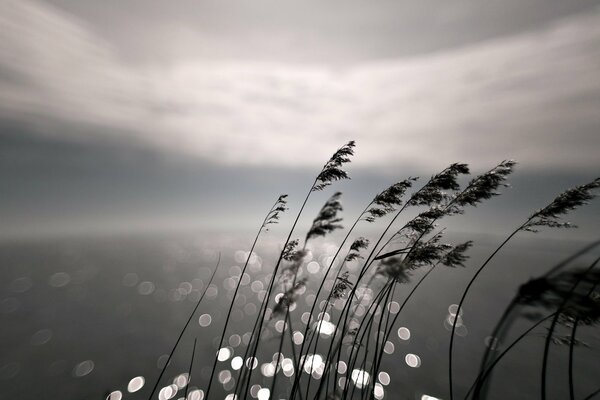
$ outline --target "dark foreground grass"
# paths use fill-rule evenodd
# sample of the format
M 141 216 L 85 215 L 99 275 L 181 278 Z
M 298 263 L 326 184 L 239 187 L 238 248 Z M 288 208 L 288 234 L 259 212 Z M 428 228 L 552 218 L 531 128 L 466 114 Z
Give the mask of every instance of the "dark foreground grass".
M 440 224 L 445 218 L 458 217 L 474 207 L 500 194 L 516 164 L 513 160 L 506 160 L 469 180 L 463 188 L 460 182 L 471 173 L 467 164 L 453 163 L 419 186 L 419 178 L 409 177 L 377 193 L 354 220 L 327 266 L 307 311 L 300 319 L 292 312 L 305 292 L 310 274 L 306 270 L 307 244 L 342 229 L 342 194 L 336 191 L 322 207 L 302 240 L 295 238 L 297 225 L 313 193 L 324 190 L 336 181 L 350 178 L 344 168 L 354 153 L 355 142 L 350 142 L 337 150 L 317 174 L 294 218 L 272 270 L 243 353 L 233 389 L 226 396 L 226 400 L 267 399 L 383 399 L 383 387 L 379 375 L 390 337 L 409 302 L 424 281 L 435 278 L 437 268 L 459 268 L 465 265 L 472 242 L 450 243 L 445 240 L 446 231 Z M 596 325 L 600 320 L 600 295 L 596 290 L 600 275 L 595 269 L 598 259 L 583 269 L 571 269 L 572 261 L 581 255 L 597 251 L 597 242 L 550 269 L 548 273 L 525 284 L 505 310 L 491 336 L 492 345 L 488 347 L 470 389 L 464 393 L 454 393 L 454 339 L 462 323 L 462 307 L 473 285 L 482 272 L 510 241 L 542 229 L 573 228 L 563 217 L 592 200 L 600 184 L 597 180 L 566 190 L 514 229 L 485 259 L 457 297 L 458 304 L 450 315 L 450 332 L 447 361 L 448 365 L 448 398 L 485 398 L 493 371 L 508 352 L 525 338 L 541 331 L 545 338 L 542 367 L 540 373 L 540 398 L 545 400 L 548 362 L 552 345 L 566 345 L 569 350 L 569 394 L 574 400 L 576 383 L 573 372 L 577 347 L 584 348 L 576 336 L 578 327 Z M 213 399 L 218 360 L 227 332 L 236 331 L 230 320 L 244 273 L 261 234 L 287 210 L 287 195 L 281 195 L 269 210 L 259 228 L 237 281 L 221 333 L 209 378 L 204 381 L 192 374 L 194 354 L 190 355 L 188 382 L 205 389 L 184 395 L 190 400 Z M 515 319 L 531 319 L 530 327 L 510 343 L 504 345 L 504 335 Z M 379 235 L 366 238 L 357 233 L 364 224 L 382 224 Z M 270 363 L 259 363 L 258 356 L 264 350 L 276 350 Z M 195 313 L 196 306 L 174 344 L 173 354 Z M 150 399 L 154 398 L 168 364 L 167 362 L 155 383 Z M 407 294 L 405 288 L 418 271 L 422 275 Z M 409 209 L 417 209 L 415 218 L 403 218 Z M 408 364 L 421 362 L 417 358 L 405 360 Z M 561 327 L 570 330 L 567 336 L 560 333 Z

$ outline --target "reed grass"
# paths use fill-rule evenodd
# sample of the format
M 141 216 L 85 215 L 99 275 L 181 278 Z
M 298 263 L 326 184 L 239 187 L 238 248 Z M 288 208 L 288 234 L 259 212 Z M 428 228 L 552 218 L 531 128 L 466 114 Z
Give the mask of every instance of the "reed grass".
M 425 280 L 433 279 L 441 266 L 452 268 L 466 267 L 473 241 L 456 244 L 445 242 L 446 229 L 439 226 L 441 219 L 463 215 L 467 210 L 499 195 L 517 164 L 511 160 L 505 160 L 461 186 L 461 181 L 471 173 L 467 164 L 455 163 L 435 174 L 415 191 L 419 178 L 411 177 L 397 182 L 374 196 L 352 223 L 316 282 L 311 282 L 305 268 L 307 245 L 342 229 L 342 194 L 336 191 L 320 209 L 302 240 L 292 238 L 312 194 L 326 189 L 337 181 L 350 178 L 345 169 L 354 154 L 355 143 L 351 141 L 338 149 L 317 174 L 292 222 L 277 258 L 274 262 L 246 346 L 237 351 L 243 352 L 242 365 L 235 379 L 235 387 L 227 399 L 247 400 L 254 385 L 260 382 L 263 392 L 259 399 L 280 398 L 307 400 L 318 399 L 376 399 L 377 379 L 385 354 L 385 347 L 397 322 Z M 546 335 L 542 369 L 541 398 L 545 399 L 547 362 L 552 341 L 561 340 L 569 346 L 569 392 L 572 399 L 575 393 L 573 373 L 577 326 L 600 317 L 600 302 L 592 299 L 595 287 L 585 296 L 572 297 L 579 281 L 587 280 L 595 263 L 573 281 L 574 271 L 560 272 L 580 252 L 549 270 L 545 276 L 524 285 L 507 307 L 491 335 L 500 343 L 503 335 L 516 317 L 515 311 L 532 288 L 538 290 L 530 304 L 553 309 L 549 315 L 537 321 L 493 358 L 491 349 L 486 349 L 479 371 L 464 399 L 485 396 L 486 383 L 501 359 L 523 339 L 549 319 L 553 321 Z M 504 239 L 475 271 L 459 297 L 457 312 L 452 324 L 448 349 L 448 397 L 454 399 L 453 349 L 458 316 L 472 287 L 487 266 L 512 239 L 522 232 L 535 232 L 543 228 L 573 228 L 562 217 L 591 201 L 600 185 L 600 178 L 563 192 L 545 207 L 535 212 Z M 213 382 L 218 363 L 218 355 L 230 327 L 230 320 L 243 277 L 260 236 L 287 211 L 287 195 L 281 195 L 269 210 L 258 230 L 237 281 L 221 332 L 209 379 L 205 383 L 205 398 L 214 399 Z M 277 347 L 272 376 L 256 377 L 254 365 L 262 349 L 272 343 Z M 291 312 L 311 284 L 316 287 L 314 299 L 307 303 L 308 319 L 299 322 Z M 543 302 L 553 284 L 569 277 L 572 289 L 552 292 L 559 301 Z M 293 363 L 293 378 L 282 379 L 282 356 L 288 345 Z M 554 328 L 568 317 L 572 318 L 571 333 L 567 340 L 555 335 Z M 359 233 L 360 222 L 382 226 L 380 232 L 371 239 Z M 274 341 L 266 341 L 262 338 L 274 322 L 283 328 L 269 333 Z M 172 356 L 199 304 L 201 298 L 171 351 Z M 408 207 L 416 210 L 416 217 L 401 221 Z M 324 323 L 334 326 L 333 332 L 324 336 L 321 330 Z M 152 399 L 167 366 L 164 367 L 151 394 Z M 191 381 L 194 357 L 192 353 L 188 375 Z M 392 312 L 390 304 L 397 299 L 398 309 Z M 591 244 L 584 252 L 595 250 Z M 293 338 L 300 335 L 301 344 Z

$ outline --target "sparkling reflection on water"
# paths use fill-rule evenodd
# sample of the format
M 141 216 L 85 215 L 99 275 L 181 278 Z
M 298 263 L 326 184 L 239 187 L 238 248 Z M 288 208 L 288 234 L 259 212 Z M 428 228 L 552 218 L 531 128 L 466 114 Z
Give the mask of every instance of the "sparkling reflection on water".
M 280 356 L 277 352 L 275 334 L 289 328 L 281 319 L 273 318 L 264 337 L 266 345 L 255 360 L 243 358 L 259 303 L 265 296 L 275 246 L 263 246 L 251 255 L 241 247 L 248 245 L 245 240 L 235 243 L 212 240 L 204 238 L 102 240 L 6 244 L 1 246 L 0 329 L 0 399 L 75 398 L 142 399 L 147 397 L 174 341 L 189 312 L 206 289 L 206 294 L 189 335 L 171 362 L 157 395 L 161 399 L 181 398 L 187 388 L 189 399 L 202 400 L 213 357 L 218 356 L 215 398 L 231 398 L 238 372 L 245 366 L 255 369 L 265 379 L 277 373 L 289 381 L 296 373 L 289 343 Z M 458 311 L 456 293 L 445 288 L 460 286 L 467 273 L 442 270 L 405 309 L 383 348 L 385 355 L 380 372 L 374 377 L 361 367 L 351 370 L 343 360 L 338 364 L 339 386 L 345 387 L 347 378 L 358 390 L 373 378 L 374 397 L 378 399 L 412 396 L 423 400 L 441 398 L 446 391 L 445 374 L 448 331 L 456 320 L 458 374 L 472 377 L 485 345 L 495 349 L 499 343 L 477 324 L 492 326 L 503 303 L 470 304 Z M 307 311 L 314 300 L 315 286 L 331 258 L 333 246 L 327 244 L 312 250 L 303 268 L 310 282 L 292 312 L 292 340 L 298 351 L 304 340 L 304 328 L 309 324 L 320 336 L 321 347 L 308 356 L 302 373 L 320 381 L 324 372 L 323 356 L 337 327 L 332 316 L 339 312 L 345 300 L 320 304 L 321 312 L 311 317 Z M 519 282 L 536 273 L 531 270 L 521 273 L 516 266 L 511 276 L 499 275 L 492 285 L 483 284 L 478 292 L 506 300 Z M 512 378 L 523 393 L 535 393 L 535 388 L 519 377 L 528 369 L 527 356 L 506 361 L 514 367 L 497 374 L 498 382 Z M 240 278 L 241 287 L 231 318 L 232 324 L 220 350 L 217 346 L 225 309 Z M 370 302 L 377 293 L 371 288 L 361 288 L 356 292 L 362 303 L 356 309 L 356 317 L 368 315 Z M 272 397 L 268 385 L 259 382 L 251 387 L 251 396 L 260 400 Z M 373 312 L 389 311 L 392 317 L 399 312 L 403 290 L 398 289 L 398 297 Z M 198 337 L 198 349 L 191 381 L 187 374 L 193 337 Z M 222 259 L 216 282 L 207 284 L 220 250 Z M 533 348 L 521 348 L 521 353 L 539 354 L 539 340 L 532 338 Z M 593 379 L 581 372 L 580 385 L 592 387 Z M 577 363 L 582 372 L 593 362 L 582 357 Z M 512 265 L 529 262 L 522 254 L 515 254 Z M 250 255 L 248 271 L 240 277 L 243 265 Z M 465 378 L 457 387 L 460 391 L 471 382 Z M 325 286 L 330 289 L 334 282 L 329 278 Z M 349 320 L 351 329 L 357 320 Z

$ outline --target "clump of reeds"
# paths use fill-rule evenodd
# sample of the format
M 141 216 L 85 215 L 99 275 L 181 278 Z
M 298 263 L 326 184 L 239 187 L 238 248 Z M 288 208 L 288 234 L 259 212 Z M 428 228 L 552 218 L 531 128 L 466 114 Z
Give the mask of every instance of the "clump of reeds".
M 303 240 L 292 238 L 311 194 L 324 190 L 338 180 L 350 179 L 345 167 L 354 153 L 355 142 L 350 141 L 336 151 L 323 166 L 310 186 L 275 260 L 246 346 L 241 351 L 243 363 L 235 380 L 235 387 L 227 399 L 247 399 L 260 381 L 261 398 L 326 399 L 376 398 L 379 389 L 374 379 L 379 373 L 386 343 L 405 307 L 424 281 L 439 267 L 464 267 L 473 241 L 450 243 L 445 240 L 445 228 L 438 226 L 442 219 L 458 215 L 500 194 L 516 164 L 513 160 L 505 160 L 461 186 L 461 179 L 471 174 L 467 163 L 454 163 L 436 174 L 415 190 L 418 178 L 410 177 L 393 184 L 376 195 L 356 217 L 320 275 L 314 297 L 308 304 L 307 319 L 298 321 L 291 312 L 311 282 L 305 270 L 308 243 L 342 229 L 341 192 L 335 192 L 319 210 Z M 569 345 L 572 357 L 574 347 L 583 343 L 576 339 L 576 326 L 600 322 L 600 303 L 595 289 L 600 277 L 594 270 L 595 263 L 586 269 L 553 274 L 565 265 L 551 269 L 550 274 L 525 284 L 507 308 L 493 334 L 494 338 L 500 335 L 515 307 L 522 305 L 555 310 L 523 334 L 521 338 L 546 321 L 553 320 L 546 334 L 543 381 L 550 343 Z M 488 264 L 518 232 L 535 232 L 541 228 L 573 227 L 560 218 L 594 198 L 594 190 L 600 187 L 600 179 L 590 183 L 566 190 L 545 207 L 537 211 L 507 236 L 478 268 L 461 294 L 456 315 L 460 312 L 471 287 Z M 287 211 L 287 195 L 280 195 L 267 213 L 255 237 L 236 285 L 217 346 L 219 351 L 230 326 L 230 320 L 241 282 L 259 237 Z M 467 395 L 480 396 L 492 369 L 514 344 L 493 360 L 488 352 L 484 357 L 480 371 Z M 257 376 L 255 365 L 261 349 L 274 346 L 278 349 L 269 376 Z M 373 224 L 382 221 L 381 233 L 370 239 L 355 233 L 361 222 Z M 453 399 L 453 346 L 458 317 L 453 320 L 449 349 L 449 397 Z M 206 387 L 205 398 L 210 398 L 218 362 L 216 353 L 208 381 L 196 383 Z M 291 355 L 293 373 L 282 380 L 284 351 Z M 572 328 L 569 336 L 555 334 L 556 325 Z M 196 310 L 197 305 L 173 347 L 173 354 Z M 416 209 L 416 216 L 400 222 L 408 208 Z M 394 299 L 401 299 L 400 307 L 392 313 L 389 306 Z M 582 294 L 575 289 L 585 285 L 587 292 Z M 190 380 L 193 366 L 193 354 L 189 369 Z M 546 385 L 542 382 L 542 398 Z M 163 368 L 155 389 L 164 373 Z

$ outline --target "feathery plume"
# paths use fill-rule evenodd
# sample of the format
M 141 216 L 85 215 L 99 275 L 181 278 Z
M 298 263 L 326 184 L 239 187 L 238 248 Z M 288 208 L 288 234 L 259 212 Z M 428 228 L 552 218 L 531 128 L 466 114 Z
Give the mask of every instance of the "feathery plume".
M 453 213 L 462 213 L 461 207 L 468 206 L 475 206 L 483 200 L 489 199 L 494 196 L 499 195 L 497 191 L 500 186 L 509 187 L 505 182 L 507 178 L 513 171 L 516 164 L 515 160 L 504 160 L 494 168 L 487 172 L 474 178 L 467 186 L 465 190 L 458 195 L 454 200 L 455 207 L 452 210 Z
M 347 289 L 351 288 L 352 284 L 349 280 L 349 273 L 350 272 L 346 271 L 338 277 L 337 276 L 336 282 L 332 290 L 331 299 L 336 299 L 345 298 Z
M 451 245 L 444 243 L 440 243 L 441 235 L 436 235 L 431 239 L 424 243 L 417 242 L 412 248 L 406 257 L 407 261 L 412 267 L 413 270 L 424 265 L 433 265 L 443 257 L 452 247 Z
M 594 287 L 600 279 L 600 271 L 587 271 L 579 269 L 562 272 L 552 277 L 544 277 L 531 280 L 520 287 L 516 301 L 520 304 L 536 308 L 553 309 L 560 308 L 560 323 L 567 324 L 576 319 L 587 325 L 600 323 L 600 302 L 596 293 L 589 291 L 589 287 Z
M 360 250 L 362 249 L 366 249 L 367 248 L 369 244 L 369 240 L 363 237 L 358 237 L 352 244 L 349 252 L 345 259 L 347 262 L 363 258 L 360 254 Z
M 329 198 L 319 212 L 317 216 L 313 221 L 312 225 L 306 236 L 306 241 L 314 237 L 323 236 L 343 227 L 338 223 L 341 222 L 342 218 L 337 217 L 337 213 L 343 209 L 339 200 L 341 196 L 341 192 L 337 192 Z
M 297 258 L 298 252 L 299 251 L 295 250 L 298 245 L 299 241 L 299 239 L 296 239 L 289 241 L 285 247 L 282 252 L 282 258 L 287 261 L 293 261 Z
M 378 218 L 382 217 L 396 210 L 396 208 L 402 205 L 402 198 L 408 189 L 411 188 L 414 181 L 419 179 L 415 177 L 411 177 L 407 179 L 394 184 L 375 196 L 372 203 L 376 205 L 365 212 L 366 215 L 363 219 L 368 222 L 373 222 Z
M 430 206 L 434 204 L 439 204 L 450 197 L 445 191 L 457 191 L 460 187 L 457 181 L 458 176 L 464 174 L 469 174 L 469 169 L 467 164 L 459 163 L 452 164 L 441 172 L 433 176 L 424 187 L 414 194 L 410 201 L 410 205 L 426 205 Z
M 453 246 L 439 242 L 442 236 L 441 231 L 424 243 L 418 242 L 409 247 L 393 251 L 376 257 L 375 260 L 382 260 L 378 272 L 401 283 L 408 282 L 411 272 L 425 265 L 433 265 L 449 253 Z
M 288 208 L 287 207 L 287 200 L 288 194 L 284 194 L 279 196 L 275 204 L 268 214 L 262 227 L 266 227 L 269 225 L 278 223 L 281 213 L 285 212 Z
M 443 256 L 440 261 L 442 264 L 451 267 L 465 267 L 464 263 L 470 256 L 465 255 L 466 251 L 473 245 L 473 241 L 468 241 L 461 244 L 455 246 Z
M 350 179 L 347 173 L 341 168 L 343 164 L 350 162 L 350 158 L 348 158 L 354 154 L 355 141 L 350 141 L 345 145 L 338 149 L 325 165 L 318 176 L 315 185 L 313 186 L 312 191 L 320 191 L 331 184 L 334 181 L 346 179 Z
M 536 227 L 545 226 L 552 228 L 572 228 L 577 227 L 567 222 L 562 222 L 561 217 L 581 206 L 586 204 L 597 196 L 592 191 L 600 187 L 600 178 L 596 178 L 595 180 L 587 184 L 581 185 L 571 189 L 567 190 L 559 195 L 549 204 L 545 207 L 537 211 L 530 217 L 530 221 L 522 227 L 522 230 L 533 232 L 538 232 Z

